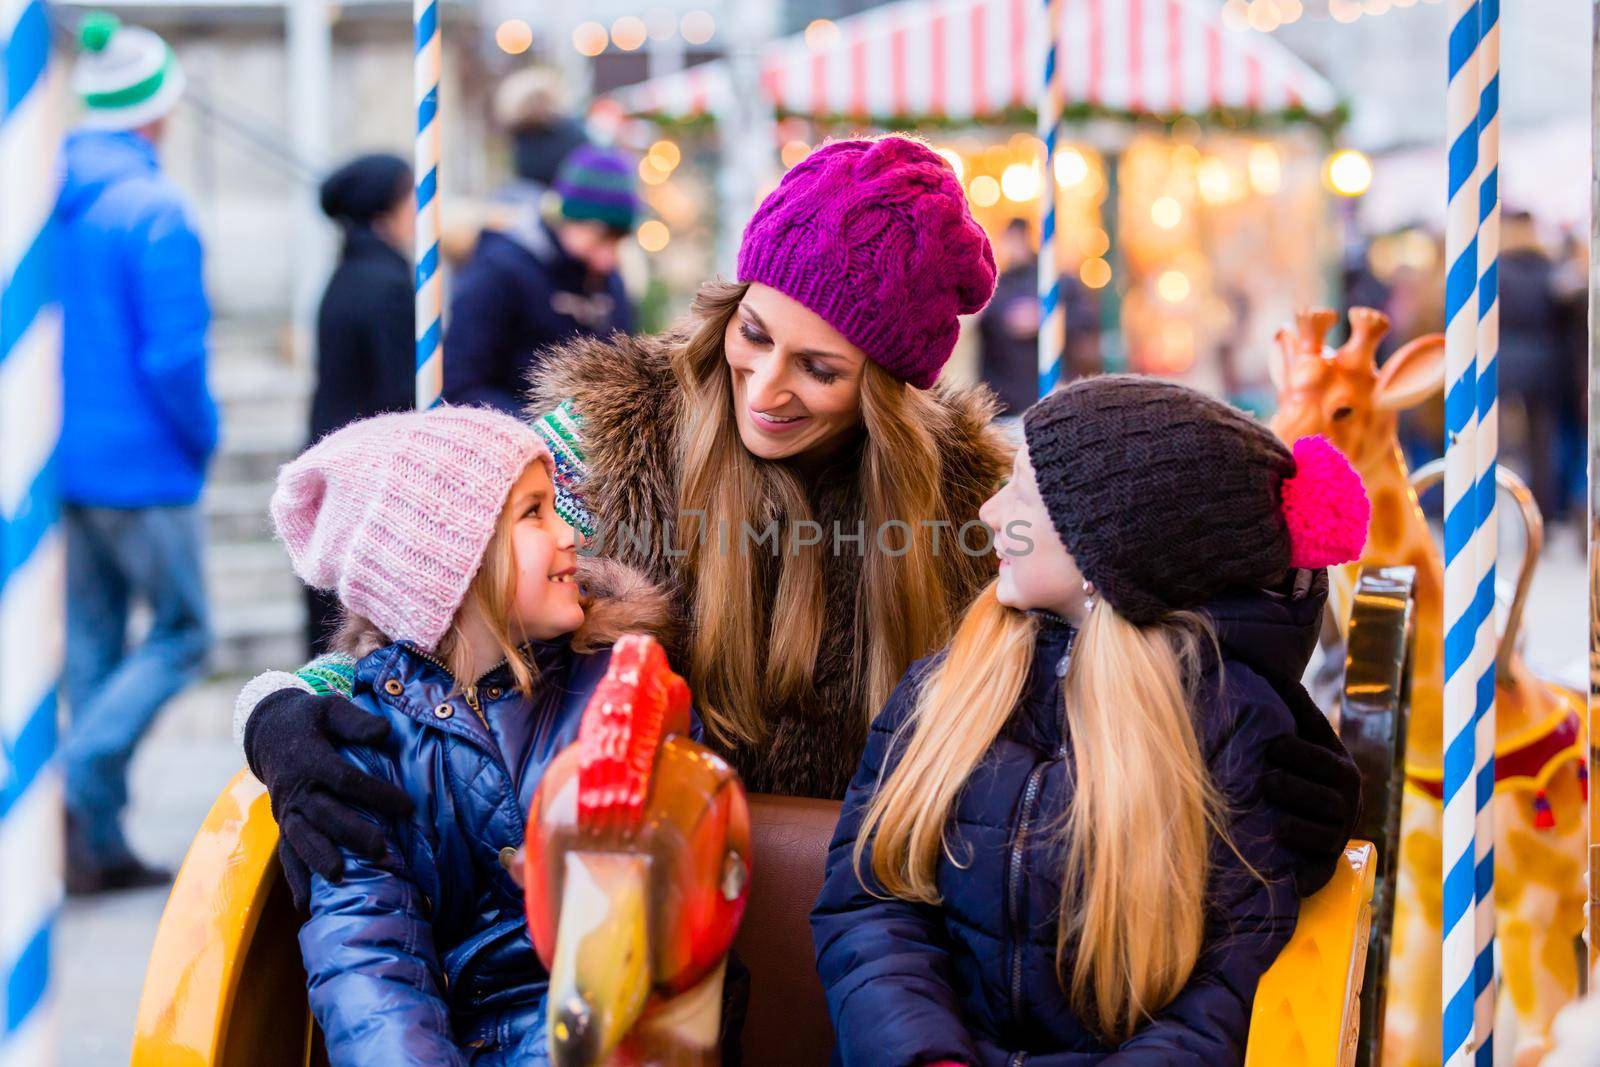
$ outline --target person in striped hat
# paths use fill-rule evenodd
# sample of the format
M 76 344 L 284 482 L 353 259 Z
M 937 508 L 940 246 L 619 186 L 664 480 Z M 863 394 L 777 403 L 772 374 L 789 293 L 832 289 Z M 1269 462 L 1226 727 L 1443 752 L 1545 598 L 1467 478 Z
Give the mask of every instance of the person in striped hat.
M 620 245 L 633 231 L 639 208 L 634 185 L 635 163 L 616 149 L 584 145 L 569 152 L 557 171 L 551 192 L 538 205 L 484 231 L 455 279 L 449 330 L 445 338 L 444 398 L 449 403 L 488 405 L 510 413 L 519 413 L 528 378 L 552 346 L 584 337 L 600 337 L 633 330 L 633 312 L 618 269 Z
M 84 128 L 139 132 L 151 141 L 159 141 L 165 120 L 181 98 L 186 84 L 184 72 L 171 48 L 156 34 L 139 26 L 124 26 L 116 16 L 105 12 L 90 12 L 79 26 L 80 55 L 73 69 L 72 86 L 85 108 L 80 125 Z
M 167 118 L 183 93 L 184 75 L 169 46 L 155 34 L 98 11 L 83 17 L 72 83 L 82 105 L 82 119 L 63 146 L 63 182 L 55 208 L 63 331 L 63 423 L 58 455 L 68 578 L 68 641 L 65 684 L 72 719 L 61 749 L 68 812 L 67 889 L 79 893 L 160 884 L 169 876 L 137 859 L 123 836 L 119 820 L 127 799 L 126 771 L 135 749 L 165 703 L 202 671 L 209 642 L 198 501 L 218 434 L 217 410 L 207 382 L 208 303 L 203 285 L 201 240 L 184 193 L 161 171 L 157 150 Z M 137 644 L 127 644 L 130 616 L 138 603 L 148 608 L 152 623 Z

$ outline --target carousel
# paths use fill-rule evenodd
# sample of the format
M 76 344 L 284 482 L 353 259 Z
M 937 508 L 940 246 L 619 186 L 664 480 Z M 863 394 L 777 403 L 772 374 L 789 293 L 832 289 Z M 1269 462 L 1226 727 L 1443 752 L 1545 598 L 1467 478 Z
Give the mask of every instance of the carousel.
M 1363 772 L 1363 818 L 1331 883 L 1304 902 L 1294 934 L 1256 992 L 1247 1052 L 1251 1065 L 1539 1063 L 1552 1044 L 1552 1024 L 1600 956 L 1600 806 L 1587 789 L 1594 760 L 1586 696 L 1535 676 L 1518 653 L 1519 622 L 1540 545 L 1541 520 L 1526 488 L 1497 464 L 1497 10 L 1455 0 L 1450 56 L 1447 331 L 1406 341 L 1380 368 L 1375 357 L 1389 322 L 1373 309 L 1324 310 L 1300 289 L 1265 355 L 1276 395 L 1273 428 L 1288 442 L 1321 433 L 1351 458 L 1375 503 L 1366 554 L 1341 576 L 1326 632 L 1335 676 L 1326 710 Z M 567 1003 L 606 1020 L 604 1040 L 560 1050 L 558 1063 L 718 1064 L 716 1019 L 725 958 L 731 948 L 750 971 L 751 1000 L 740 1040 L 745 1062 L 770 1067 L 826 1064 L 833 1043 L 807 925 L 838 805 L 747 794 L 728 768 L 687 737 L 689 692 L 649 638 L 628 638 L 532 806 L 523 872 L 530 936 Z M 1011 198 L 1032 210 L 1044 256 L 1039 279 L 1041 392 L 1059 379 L 1066 331 L 1058 307 L 1060 276 L 1099 259 L 1127 270 L 1126 316 L 1141 284 L 1134 236 L 1108 260 L 1081 233 L 1112 232 L 1104 204 L 1141 167 L 1138 125 L 1157 112 L 1176 126 L 1203 114 L 1219 124 L 1236 97 L 1283 120 L 1270 142 L 1251 131 L 1234 180 L 1251 184 L 1259 144 L 1272 145 L 1282 178 L 1292 169 L 1283 132 L 1331 113 L 1333 102 L 1305 70 L 1190 20 L 1191 0 L 1137 0 L 1126 7 L 1166 26 L 1142 36 L 1141 69 L 1173 72 L 1165 83 L 1105 76 L 1104 40 L 1090 32 L 1109 6 L 1090 0 L 917 2 L 865 15 L 822 51 L 783 44 L 765 77 L 777 122 L 803 121 L 807 140 L 855 116 L 947 114 L 967 124 L 1008 112 L 1036 123 L 1028 145 L 993 142 L 966 152 L 952 134 L 951 161 L 973 194 L 980 177 L 1006 184 L 995 146 L 1014 153 L 1052 195 Z M 134 1067 L 274 1067 L 327 1062 L 308 1003 L 295 912 L 277 861 L 278 834 L 263 786 L 243 771 L 217 799 L 178 874 L 150 955 L 132 1054 Z M 29 1024 L 46 1003 L 49 922 L 60 888 L 37 858 L 58 813 L 46 730 L 59 648 L 36 662 L 13 661 L 21 627 L 59 626 L 60 574 L 42 470 L 58 417 L 49 373 L 5 377 L 0 525 L 6 663 L 0 673 L 0 917 L 4 917 L 8 1015 L 0 1063 L 54 1063 L 47 1028 Z M 440 385 L 438 22 L 430 0 L 417 0 L 417 406 L 436 404 Z M 47 367 L 52 335 L 9 317 L 49 303 L 14 256 L 3 263 L 6 300 L 0 371 Z M 1395 438 L 1398 413 L 1444 394 L 1448 427 L 1444 460 L 1408 471 Z M 28 33 L 31 3 L 11 26 L 6 55 L 16 99 L 45 90 L 45 41 Z M 5 155 L 7 189 L 44 189 L 43 153 Z M 1523 558 L 1500 559 L 1495 531 L 1503 503 L 1526 524 Z M 943 55 L 942 77 L 918 85 L 901 78 L 908 48 Z M 1418 504 L 1418 491 L 1442 480 L 1445 498 L 1442 545 Z M 1074 116 L 1122 130 L 1099 147 L 1062 136 Z M 1591 661 L 1600 680 L 1600 570 L 1591 551 Z M 631 892 L 583 892 L 618 867 L 650 872 Z M 680 88 L 715 112 L 716 71 L 685 73 Z M 1193 146 L 1200 167 L 1226 150 L 1178 143 L 1157 170 Z M 1097 175 L 1105 198 L 1079 194 L 1065 177 Z M 32 247 L 8 217 L 4 253 Z M 1600 438 L 1591 425 L 1591 479 L 1600 461 Z M 31 47 L 38 62 L 14 69 L 12 57 Z M 1591 548 L 1600 537 L 1600 515 L 1591 511 Z M 1196 260 L 1196 279 L 1220 266 Z M 26 112 L 3 114 L 12 133 Z

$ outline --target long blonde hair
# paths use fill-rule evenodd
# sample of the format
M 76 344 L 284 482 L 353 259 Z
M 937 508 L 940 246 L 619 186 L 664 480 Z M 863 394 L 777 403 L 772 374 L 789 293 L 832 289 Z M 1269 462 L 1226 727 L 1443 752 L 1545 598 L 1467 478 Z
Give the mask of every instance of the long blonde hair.
M 757 459 L 741 443 L 734 412 L 731 377 L 724 352 L 725 333 L 748 286 L 712 281 L 696 293 L 693 332 L 672 354 L 672 365 L 685 401 L 678 447 L 680 515 L 702 514 L 702 536 L 688 537 L 686 565 L 694 593 L 689 654 L 691 686 L 708 729 L 724 743 L 756 744 L 765 736 L 765 707 L 810 699 L 826 609 L 822 545 L 799 545 L 783 533 L 778 555 L 749 541 L 775 521 L 792 534 L 799 522 L 815 519 L 807 484 L 785 463 Z M 860 589 L 853 609 L 858 637 L 848 664 L 863 724 L 882 706 L 905 667 L 946 640 L 956 614 L 956 570 L 936 556 L 923 530 L 889 542 L 892 549 L 911 542 L 902 556 L 876 551 L 874 533 L 891 521 L 951 520 L 941 489 L 940 441 L 949 416 L 930 395 L 897 381 L 869 360 L 864 367 L 861 394 L 863 434 L 857 491 L 866 538 Z M 776 567 L 775 593 L 769 606 L 764 595 L 770 566 Z M 962 558 L 954 567 L 977 565 Z
M 1106 1040 L 1118 1044 L 1173 999 L 1187 982 L 1201 950 L 1211 834 L 1225 836 L 1218 796 L 1211 781 L 1193 723 L 1191 690 L 1209 625 L 1201 615 L 1183 614 L 1155 626 L 1136 627 L 1102 601 L 1091 610 L 1079 634 L 1063 686 L 1065 721 L 1070 730 L 1075 788 L 1070 810 L 1054 832 L 1062 835 L 1066 855 L 1057 941 L 1058 975 L 1075 1011 Z M 871 799 L 853 853 L 858 875 L 870 841 L 872 872 L 884 890 L 906 900 L 939 903 L 936 879 L 941 853 L 950 854 L 945 828 L 967 778 L 1010 718 L 1030 675 L 1037 624 L 1032 617 L 1001 605 L 991 582 L 965 614 L 944 661 L 930 672 L 895 743 L 905 754 Z

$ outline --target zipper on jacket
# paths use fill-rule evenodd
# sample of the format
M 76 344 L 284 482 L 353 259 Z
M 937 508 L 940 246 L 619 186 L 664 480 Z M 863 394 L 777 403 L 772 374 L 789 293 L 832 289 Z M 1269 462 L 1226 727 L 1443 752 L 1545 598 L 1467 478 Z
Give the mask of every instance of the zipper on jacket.
M 1014 1025 L 1020 1025 L 1022 1014 L 1022 956 L 1025 931 L 1021 929 L 1021 906 L 1020 895 L 1023 854 L 1033 815 L 1033 808 L 1038 796 L 1042 775 L 1046 767 L 1046 763 L 1039 763 L 1031 770 L 1024 792 L 1017 831 L 1014 837 L 1008 871 L 1008 898 L 1010 906 L 1011 932 L 1011 999 Z
M 477 685 L 473 684 L 465 688 L 463 692 L 466 701 L 486 730 L 492 732 L 477 697 Z
M 502 658 L 499 662 L 481 675 L 471 684 L 462 689 L 465 700 L 485 729 L 492 736 L 492 731 L 478 700 L 477 692 L 479 683 L 508 663 L 508 659 Z M 422 658 L 440 669 L 454 684 L 459 684 L 448 666 L 433 655 L 408 644 L 408 648 Z

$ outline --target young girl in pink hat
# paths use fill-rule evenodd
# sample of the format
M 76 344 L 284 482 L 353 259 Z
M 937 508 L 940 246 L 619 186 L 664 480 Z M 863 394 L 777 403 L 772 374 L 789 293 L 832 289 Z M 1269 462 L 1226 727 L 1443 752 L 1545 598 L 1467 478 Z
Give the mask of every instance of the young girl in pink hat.
M 336 593 L 346 615 L 338 641 L 356 659 L 350 704 L 329 698 L 325 711 L 363 744 L 341 750 L 345 774 L 372 778 L 363 809 L 327 813 L 354 825 L 284 826 L 284 832 L 320 836 L 345 871 L 341 883 L 313 877 L 301 943 L 311 1004 L 334 1065 L 409 1063 L 478 1065 L 545 1062 L 543 1011 L 547 977 L 528 937 L 521 892 L 508 867 L 524 836 L 524 815 L 549 761 L 575 738 L 586 700 L 604 674 L 610 653 L 603 646 L 623 630 L 659 629 L 666 610 L 645 582 L 613 569 L 606 597 L 580 592 L 575 535 L 556 511 L 550 454 L 531 427 L 490 409 L 449 408 L 380 416 L 336 431 L 281 471 L 270 508 L 275 526 L 301 579 Z M 339 831 L 361 847 L 338 852 L 326 839 Z

